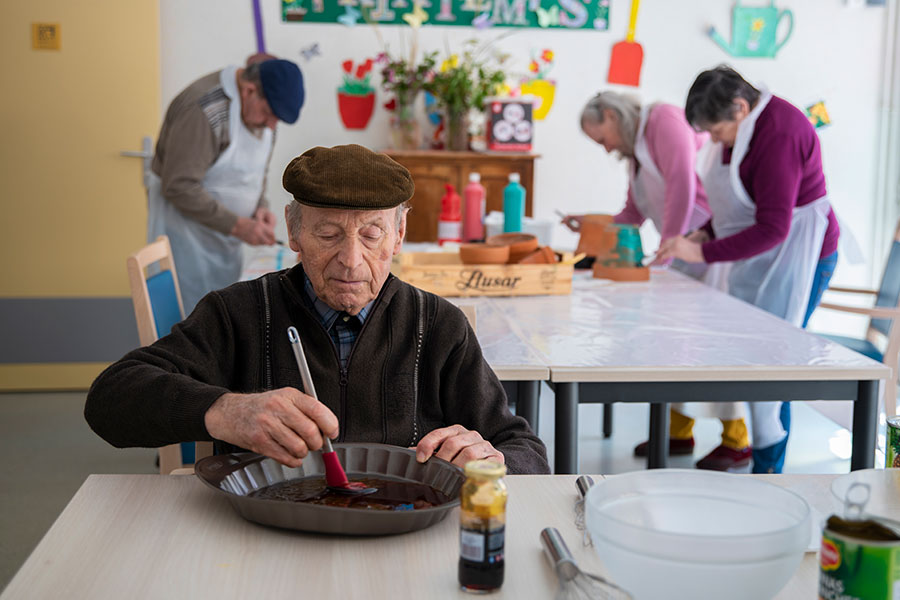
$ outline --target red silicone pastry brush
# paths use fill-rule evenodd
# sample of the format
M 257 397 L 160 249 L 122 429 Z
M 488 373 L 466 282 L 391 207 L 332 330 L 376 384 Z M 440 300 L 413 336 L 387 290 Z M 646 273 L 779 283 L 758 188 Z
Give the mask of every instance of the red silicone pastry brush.
M 322 450 L 322 456 L 325 468 L 326 484 L 329 490 L 339 493 L 355 495 L 367 494 L 375 492 L 377 488 L 371 488 L 360 482 L 350 482 L 347 477 L 329 438 L 323 434 L 324 443 Z M 288 337 L 292 347 L 305 391 L 309 395 L 316 399 L 318 399 L 302 346 L 297 329 L 291 325 L 288 329 Z

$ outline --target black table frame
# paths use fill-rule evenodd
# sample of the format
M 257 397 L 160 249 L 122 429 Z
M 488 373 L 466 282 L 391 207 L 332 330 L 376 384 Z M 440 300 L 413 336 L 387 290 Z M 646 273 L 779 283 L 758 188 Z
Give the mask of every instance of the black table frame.
M 808 381 L 804 380 L 780 381 L 682 381 L 660 382 L 556 382 L 551 384 L 555 389 L 555 474 L 578 474 L 578 403 L 594 403 L 635 402 L 650 403 L 648 468 L 662 468 L 667 466 L 669 402 L 711 402 L 819 400 L 850 400 L 854 402 L 853 412 L 851 470 L 855 470 L 873 467 L 877 422 L 879 380 Z M 536 402 L 528 408 L 536 415 L 538 407 Z M 608 420 L 604 418 L 604 430 L 608 425 Z

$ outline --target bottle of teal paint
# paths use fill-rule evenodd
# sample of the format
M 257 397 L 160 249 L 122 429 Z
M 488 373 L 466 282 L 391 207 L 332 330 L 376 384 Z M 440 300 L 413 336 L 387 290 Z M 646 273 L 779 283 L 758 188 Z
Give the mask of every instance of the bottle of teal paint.
M 519 183 L 520 177 L 519 173 L 510 173 L 509 178 L 509 182 L 504 189 L 503 205 L 504 221 L 503 233 L 522 232 L 525 204 L 525 188 Z

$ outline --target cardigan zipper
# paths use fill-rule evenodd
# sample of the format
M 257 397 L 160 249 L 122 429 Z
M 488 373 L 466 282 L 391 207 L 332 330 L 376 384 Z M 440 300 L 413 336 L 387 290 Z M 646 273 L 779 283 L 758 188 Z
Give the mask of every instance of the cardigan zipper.
M 271 313 L 268 286 L 268 278 L 262 278 L 261 282 L 264 299 L 265 333 L 264 332 L 265 348 L 265 389 L 268 391 L 272 390 L 273 386 L 271 351 Z
M 414 366 L 413 381 L 413 429 L 411 447 L 417 445 L 419 435 L 417 423 L 417 413 L 419 378 L 419 367 L 424 331 L 424 299 L 421 291 L 414 287 L 417 307 L 417 327 L 416 354 Z

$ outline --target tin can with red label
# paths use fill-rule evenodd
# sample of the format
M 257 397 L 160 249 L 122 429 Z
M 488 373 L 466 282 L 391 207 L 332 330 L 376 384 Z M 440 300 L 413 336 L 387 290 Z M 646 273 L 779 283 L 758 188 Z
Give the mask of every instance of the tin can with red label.
M 900 537 L 896 532 L 875 520 L 845 520 L 832 515 L 824 526 L 819 557 L 820 570 L 818 600 L 892 600 L 896 598 L 894 590 L 900 588 Z

